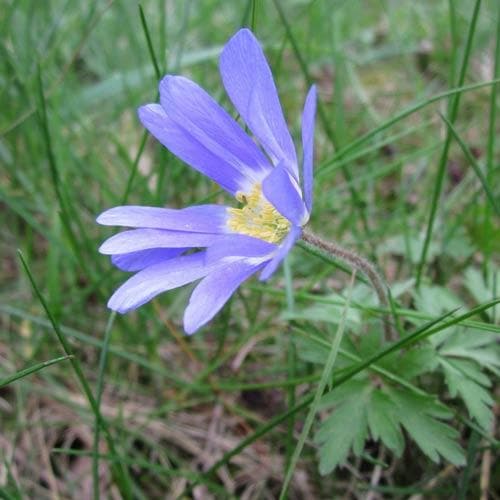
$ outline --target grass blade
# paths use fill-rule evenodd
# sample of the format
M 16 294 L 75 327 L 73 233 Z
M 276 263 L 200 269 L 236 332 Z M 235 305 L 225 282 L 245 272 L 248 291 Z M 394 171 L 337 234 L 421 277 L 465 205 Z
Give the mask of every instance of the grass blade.
M 108 357 L 111 332 L 114 322 L 117 313 L 113 311 L 110 316 L 105 332 L 104 337 L 99 364 L 97 380 L 96 399 L 96 404 L 100 414 L 100 407 L 102 396 L 104 381 L 104 374 Z M 98 500 L 100 497 L 99 480 L 99 452 L 100 422 L 96 417 L 94 425 L 94 438 L 92 460 L 92 467 L 93 485 L 94 499 Z
M 294 471 L 304 445 L 313 423 L 320 401 L 329 381 L 331 381 L 331 374 L 338 352 L 340 344 L 342 340 L 345 328 L 346 317 L 350 302 L 353 288 L 356 271 L 354 271 L 351 276 L 350 284 L 348 290 L 348 296 L 346 300 L 346 304 L 343 310 L 341 319 L 325 365 L 323 371 L 322 375 L 309 410 L 298 442 L 295 449 L 287 471 L 280 495 L 280 500 L 284 500 Z
M 468 92 L 490 86 L 500 83 L 500 77 L 486 82 L 482 82 L 469 85 L 463 85 L 435 95 L 425 100 L 410 106 L 370 131 L 361 136 L 357 139 L 344 147 L 338 150 L 332 159 L 322 164 L 316 171 L 315 176 L 322 175 L 330 169 L 328 168 L 333 164 L 341 160 L 349 153 L 376 136 L 381 132 L 391 127 L 403 119 L 408 117 L 431 104 L 460 93 Z
M 59 207 L 61 220 L 75 255 L 81 267 L 87 276 L 93 276 L 92 270 L 87 264 L 87 260 L 82 252 L 82 246 L 79 242 L 72 225 L 72 220 L 78 222 L 80 229 L 80 234 L 86 235 L 82 225 L 79 222 L 79 216 L 75 210 L 70 210 L 70 204 L 67 202 L 68 198 L 61 180 L 56 159 L 54 152 L 49 126 L 46 102 L 43 86 L 42 74 L 40 65 L 38 63 L 37 70 L 37 86 L 39 106 L 38 117 L 45 143 L 47 157 L 53 186 Z
M 45 361 L 29 367 L 17 372 L 10 376 L 1 380 L 0 381 L 0 388 L 1 388 L 19 379 L 23 378 L 47 367 L 69 359 L 73 357 L 71 354 L 64 356 Z
M 497 134 L 495 129 L 496 125 L 498 108 L 497 102 L 499 85 L 495 84 L 491 87 L 490 100 L 487 149 L 486 160 L 486 176 L 489 185 L 493 185 L 494 157 L 495 144 Z M 500 3 L 497 3 L 496 39 L 494 57 L 493 78 L 498 78 L 500 75 Z M 483 234 L 491 234 L 494 230 L 489 207 L 486 207 L 486 211 L 484 219 Z M 483 269 L 487 272 L 493 248 L 493 243 L 492 239 L 487 239 L 485 249 L 485 256 Z
M 35 293 L 43 308 L 62 347 L 71 364 L 74 372 L 81 386 L 95 417 L 100 423 L 105 433 L 105 435 L 111 454 L 116 455 L 116 450 L 113 438 L 104 419 L 100 413 L 99 408 L 84 374 L 79 361 L 73 354 L 70 346 L 55 320 L 41 292 L 21 251 L 17 250 L 22 264 Z M 132 494 L 127 471 L 118 461 L 118 464 L 113 466 L 117 481 L 120 486 L 121 493 L 128 499 L 132 499 Z
M 126 204 L 130 195 L 135 178 L 138 171 L 139 162 L 144 152 L 149 132 L 144 130 L 139 146 L 138 150 L 134 159 L 131 171 L 128 178 L 124 194 L 123 194 L 121 202 L 122 205 Z M 159 82 L 162 74 L 155 54 L 147 24 L 142 6 L 139 4 L 139 11 L 141 23 L 146 39 L 148 49 L 152 62 L 156 78 Z M 157 92 L 155 99 L 156 101 L 159 95 Z
M 451 143 L 452 135 L 449 128 L 448 130 L 438 166 L 438 170 L 432 198 L 431 205 L 424 242 L 416 274 L 416 287 L 418 288 L 420 284 L 423 270 L 426 260 L 432 234 L 439 201 L 441 194 L 446 166 Z M 458 81 L 458 87 L 462 86 L 464 82 L 472 47 L 472 43 L 474 36 L 481 3 L 481 0 L 476 0 L 471 21 L 469 27 L 466 44 L 465 48 Z M 449 109 L 449 121 L 453 124 L 457 117 L 461 93 L 457 93 L 452 98 Z
M 480 167 L 477 163 L 470 150 L 460 136 L 451 122 L 443 115 L 439 113 L 440 116 L 447 126 L 453 137 L 457 142 L 462 150 L 466 158 L 472 167 L 484 189 L 488 199 L 496 214 L 500 216 L 500 208 L 497 203 L 496 199 L 489 186 L 488 181 L 484 175 Z
M 162 73 L 160 69 L 156 55 L 153 47 L 149 30 L 147 24 L 142 6 L 139 3 L 139 12 L 141 24 L 143 29 L 147 44 L 149 53 L 152 61 L 156 77 L 158 81 L 160 80 Z
M 290 325 L 287 323 L 286 331 L 288 339 L 287 352 L 287 379 L 292 380 L 296 377 L 297 363 L 296 351 L 291 332 Z M 284 269 L 285 285 L 287 308 L 287 313 L 293 313 L 294 309 L 294 301 L 293 279 L 289 260 L 287 257 L 284 262 Z M 293 436 L 295 425 L 295 419 L 291 416 L 287 424 L 286 458 L 284 466 L 288 468 L 292 457 L 293 449 Z M 296 390 L 295 385 L 288 386 L 287 403 L 289 408 L 295 407 L 296 401 Z

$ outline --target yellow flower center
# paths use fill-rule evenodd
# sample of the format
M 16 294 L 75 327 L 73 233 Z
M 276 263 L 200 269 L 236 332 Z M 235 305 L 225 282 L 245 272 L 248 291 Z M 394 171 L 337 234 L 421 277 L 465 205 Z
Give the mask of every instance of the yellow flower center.
M 277 211 L 265 198 L 262 193 L 262 189 L 260 184 L 256 183 L 249 194 L 237 193 L 236 198 L 239 202 L 245 205 L 241 208 L 228 208 L 229 218 L 227 223 L 229 228 L 235 232 L 241 233 L 273 243 L 280 243 L 290 230 L 290 222 Z

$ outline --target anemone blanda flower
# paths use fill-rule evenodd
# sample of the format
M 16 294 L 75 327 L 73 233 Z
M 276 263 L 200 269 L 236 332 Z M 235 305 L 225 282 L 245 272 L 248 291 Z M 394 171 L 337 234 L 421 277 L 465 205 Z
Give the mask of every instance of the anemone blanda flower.
M 163 292 L 201 279 L 192 294 L 184 315 L 184 329 L 189 335 L 206 323 L 219 311 L 242 282 L 260 270 L 260 280 L 266 280 L 272 275 L 301 234 L 301 229 L 308 221 L 312 203 L 314 121 L 316 106 L 316 89 L 312 86 L 306 98 L 302 118 L 303 169 L 300 179 L 296 151 L 286 124 L 270 69 L 258 41 L 249 29 L 241 29 L 227 42 L 220 56 L 220 72 L 225 89 L 237 111 L 253 134 L 252 139 L 233 118 L 197 84 L 181 76 L 166 75 L 160 83 L 160 104 L 148 104 L 138 109 L 139 119 L 153 136 L 179 158 L 217 183 L 240 203 L 239 208 L 210 204 L 177 209 L 139 206 L 121 206 L 112 208 L 99 215 L 97 223 L 134 228 L 114 235 L 102 244 L 100 252 L 111 256 L 113 264 L 123 270 L 137 273 L 117 289 L 108 302 L 108 307 L 121 313 L 133 310 Z

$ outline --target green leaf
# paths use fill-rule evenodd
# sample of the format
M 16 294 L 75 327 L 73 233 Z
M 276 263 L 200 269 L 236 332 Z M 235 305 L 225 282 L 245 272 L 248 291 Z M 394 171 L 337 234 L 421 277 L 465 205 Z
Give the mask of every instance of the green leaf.
M 428 259 L 432 260 L 440 255 L 444 254 L 456 260 L 462 261 L 467 258 L 474 252 L 474 248 L 470 241 L 470 239 L 464 229 L 458 228 L 446 241 L 442 241 L 446 232 L 442 230 L 437 233 L 435 239 L 429 244 Z M 379 249 L 378 253 L 383 254 L 390 253 L 399 255 L 412 262 L 412 264 L 417 264 L 421 252 L 423 247 L 424 239 L 424 235 L 402 235 L 398 234 L 386 240 Z M 391 285 L 391 292 L 393 287 Z
M 458 308 L 464 305 L 462 301 L 453 293 L 448 289 L 443 287 L 437 286 L 421 285 L 418 293 L 416 293 L 415 298 L 417 309 L 426 312 L 433 316 L 437 316 L 446 311 Z
M 361 394 L 366 389 L 369 384 L 369 381 L 365 374 L 362 379 L 352 379 L 339 386 L 322 396 L 319 408 L 324 409 L 341 405 L 347 400 L 351 398 L 355 395 Z
M 297 356 L 303 361 L 315 364 L 323 365 L 328 355 L 327 343 L 326 339 L 316 334 L 311 334 L 307 336 L 294 337 L 294 339 L 296 346 Z
M 424 373 L 433 371 L 437 366 L 437 356 L 435 348 L 428 343 L 415 347 L 405 352 L 393 363 L 392 370 L 408 380 L 410 380 Z
M 447 358 L 461 358 L 473 361 L 483 368 L 488 370 L 500 376 L 500 345 L 498 344 L 499 336 L 491 333 L 469 328 L 456 331 L 454 335 L 449 337 L 439 348 L 439 354 Z
M 463 261 L 471 256 L 475 250 L 474 246 L 464 227 L 458 227 L 444 243 L 443 253 L 458 261 Z
M 449 416 L 448 412 L 443 410 L 442 406 L 437 404 L 433 399 L 406 391 L 394 389 L 388 389 L 388 393 L 393 402 L 398 406 L 397 414 L 399 421 L 423 452 L 434 462 L 440 462 L 440 455 L 455 465 L 461 465 L 465 463 L 463 450 L 456 441 L 459 435 L 457 431 L 435 417 L 445 418 Z
M 392 401 L 389 396 L 380 390 L 377 390 L 372 393 L 371 403 L 368 407 L 368 423 L 373 440 L 380 440 L 399 457 L 404 449 L 404 438 L 398 423 L 397 414 L 397 407 Z
M 440 361 L 448 388 L 452 397 L 460 396 L 464 402 L 470 414 L 486 432 L 490 431 L 493 416 L 491 407 L 494 401 L 483 385 L 490 385 L 489 379 L 482 374 L 478 367 L 474 367 L 472 363 L 462 360 L 445 360 L 443 357 Z
M 417 264 L 421 252 L 423 248 L 424 239 L 424 235 L 410 235 L 406 237 L 403 235 L 399 234 L 386 240 L 381 246 L 377 252 L 382 255 L 389 253 L 401 256 L 408 260 L 413 264 Z M 440 250 L 439 245 L 435 242 L 430 242 L 428 254 L 430 260 L 439 255 Z
M 315 364 L 324 365 L 329 353 L 329 348 L 332 342 L 332 337 L 328 334 L 320 331 L 311 325 L 308 328 L 307 333 L 303 330 L 296 329 L 295 332 L 300 332 L 300 336 L 295 337 L 294 341 L 296 345 L 297 355 L 301 360 Z M 348 351 L 353 353 L 357 352 L 356 346 L 351 341 L 350 337 L 343 337 L 341 344 L 341 352 Z M 336 370 L 346 362 L 338 360 Z
M 351 392 L 350 397 L 337 407 L 321 425 L 315 436 L 315 442 L 320 444 L 319 455 L 320 461 L 319 470 L 322 475 L 326 475 L 335 469 L 337 465 L 344 463 L 352 447 L 356 454 L 360 454 L 367 435 L 367 413 L 366 409 L 370 398 L 372 389 L 369 383 L 365 382 L 362 392 Z M 333 394 L 339 389 L 335 389 L 329 394 Z M 350 385 L 350 381 L 343 386 Z M 360 386 L 356 386 L 357 391 Z
M 500 335 L 488 331 L 473 329 L 475 328 L 464 328 L 456 332 L 456 334 L 449 338 L 446 342 L 440 349 L 440 353 L 448 353 L 460 348 L 464 348 L 466 352 L 468 352 L 477 348 L 486 347 L 490 348 L 491 347 L 497 345 L 497 341 L 500 339 Z M 499 357 L 498 362 L 500 367 L 500 359 Z
M 359 338 L 357 351 L 360 357 L 364 359 L 368 358 L 372 356 L 380 350 L 384 345 L 384 336 L 382 330 L 373 329 L 365 333 Z
M 446 288 L 438 286 L 421 285 L 419 289 L 415 294 L 415 301 L 417 309 L 427 313 L 434 317 L 442 314 L 443 312 L 463 307 L 463 303 L 456 295 Z M 432 336 L 429 340 L 433 345 L 439 345 L 456 332 L 456 329 L 452 328 Z
M 456 369 L 460 371 L 462 375 L 472 380 L 477 383 L 486 387 L 490 387 L 492 385 L 490 380 L 485 374 L 481 372 L 480 368 L 477 364 L 473 362 L 468 360 L 463 360 L 450 358 L 446 360 L 447 365 L 452 366 Z M 441 362 L 444 362 L 443 358 L 441 358 Z
M 283 317 L 288 320 L 294 319 L 299 320 L 306 320 L 314 322 L 322 321 L 323 322 L 336 325 L 340 324 L 343 311 L 345 308 L 345 299 L 340 295 L 334 294 L 328 297 L 330 297 L 338 303 L 334 304 L 330 303 L 319 303 L 300 311 L 286 312 Z M 353 330 L 359 329 L 361 322 L 360 314 L 358 310 L 351 308 L 347 311 L 346 324 L 346 328 Z
M 458 328 L 454 335 L 447 338 L 439 348 L 438 359 L 445 378 L 446 383 L 452 397 L 461 397 L 471 417 L 475 419 L 482 428 L 488 432 L 491 427 L 492 412 L 491 408 L 493 400 L 487 389 L 493 384 L 483 370 L 487 369 L 495 374 L 500 374 L 500 349 L 497 343 L 498 335 L 473 329 Z M 470 284 L 479 276 L 471 276 Z
M 392 298 L 395 299 L 400 297 L 414 288 L 415 284 L 415 278 L 410 278 L 401 282 L 397 282 L 391 283 L 390 289 Z
M 465 272 L 464 284 L 473 297 L 479 302 L 483 302 L 488 301 L 500 295 L 500 270 L 496 269 L 492 269 L 488 274 L 488 279 L 485 281 L 481 273 L 476 268 L 468 268 Z M 496 306 L 486 312 L 489 318 L 499 320 L 500 318 L 500 306 Z

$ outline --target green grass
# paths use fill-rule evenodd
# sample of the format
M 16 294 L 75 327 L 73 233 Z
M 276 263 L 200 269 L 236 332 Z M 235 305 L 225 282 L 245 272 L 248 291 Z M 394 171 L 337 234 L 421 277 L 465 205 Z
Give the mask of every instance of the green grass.
M 403 498 L 409 494 L 463 498 L 477 497 L 486 478 L 491 492 L 498 488 L 498 465 L 485 466 L 500 444 L 492 430 L 500 369 L 500 258 L 500 126 L 499 122 L 500 12 L 497 1 L 349 1 L 179 0 L 133 2 L 54 0 L 47 2 L 5 0 L 0 11 L 0 219 L 0 498 L 109 498 L 114 490 L 124 498 L 187 498 L 195 489 L 201 497 L 232 498 L 333 498 L 354 490 L 360 496 Z M 104 304 L 125 277 L 96 249 L 115 229 L 96 226 L 95 217 L 105 209 L 122 203 L 177 207 L 206 202 L 229 202 L 218 188 L 161 147 L 142 128 L 135 114 L 139 105 L 157 100 L 157 79 L 166 72 L 186 75 L 199 83 L 236 117 L 218 76 L 217 57 L 226 40 L 242 25 L 251 26 L 264 46 L 296 145 L 300 143 L 300 115 L 308 86 L 315 81 L 320 98 L 316 128 L 316 175 L 314 209 L 309 229 L 373 260 L 391 288 L 391 310 L 383 310 L 360 272 L 350 291 L 350 267 L 301 242 L 271 282 L 247 281 L 212 322 L 193 337 L 184 337 L 181 317 L 192 286 L 170 292 L 127 316 L 111 314 Z M 382 335 L 382 315 L 390 313 L 397 332 L 390 340 Z

